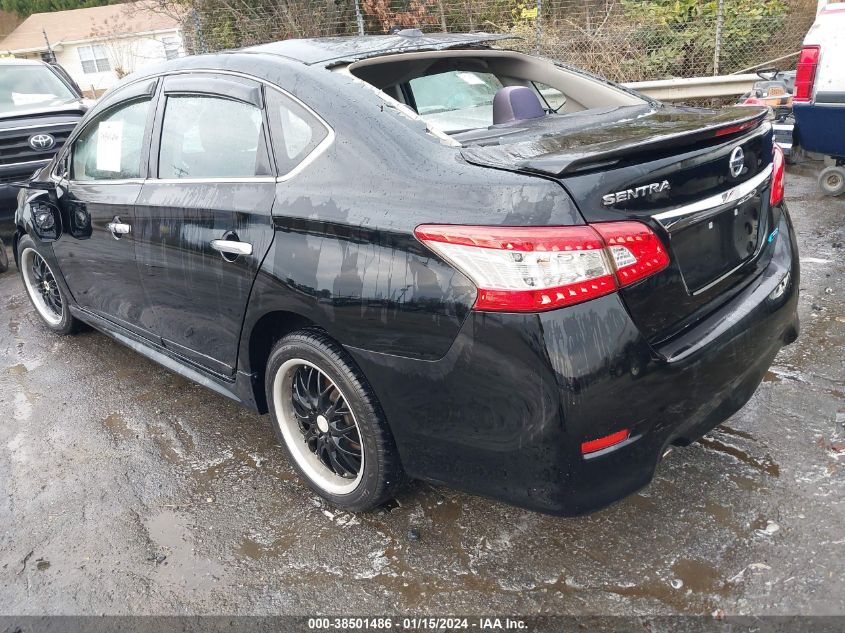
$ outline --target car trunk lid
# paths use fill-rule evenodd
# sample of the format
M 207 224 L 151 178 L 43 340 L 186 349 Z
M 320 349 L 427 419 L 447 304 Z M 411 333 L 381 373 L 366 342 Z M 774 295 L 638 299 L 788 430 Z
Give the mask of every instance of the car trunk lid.
M 461 151 L 469 162 L 497 168 L 529 172 L 558 180 L 574 199 L 587 223 L 626 220 L 645 221 L 662 239 L 670 252 L 670 267 L 620 291 L 634 320 L 654 344 L 671 338 L 739 292 L 767 263 L 767 241 L 772 225 L 768 194 L 772 160 L 771 126 L 764 124 L 765 110 L 754 108 L 728 108 L 718 111 L 651 105 L 615 108 L 541 119 L 523 124 L 495 140 L 482 138 Z

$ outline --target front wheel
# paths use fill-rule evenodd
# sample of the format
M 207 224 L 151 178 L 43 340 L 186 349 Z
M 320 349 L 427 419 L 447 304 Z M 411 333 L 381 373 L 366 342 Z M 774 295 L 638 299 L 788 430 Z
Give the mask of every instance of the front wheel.
M 393 496 L 403 475 L 394 441 L 376 397 L 366 380 L 340 345 L 319 330 L 305 329 L 290 334 L 279 341 L 271 352 L 266 373 L 266 393 L 276 433 L 298 471 L 313 490 L 336 506 L 352 511 L 365 511 L 375 508 Z
M 35 243 L 30 236 L 26 235 L 20 239 L 18 246 L 18 257 L 20 275 L 32 303 L 45 325 L 54 332 L 61 334 L 69 334 L 78 331 L 80 324 L 70 313 L 67 297 L 61 288 L 53 271 L 45 259 L 35 248 Z
M 819 185 L 823 193 L 830 196 L 837 196 L 845 193 L 845 167 L 836 165 L 824 168 L 820 173 L 819 178 Z

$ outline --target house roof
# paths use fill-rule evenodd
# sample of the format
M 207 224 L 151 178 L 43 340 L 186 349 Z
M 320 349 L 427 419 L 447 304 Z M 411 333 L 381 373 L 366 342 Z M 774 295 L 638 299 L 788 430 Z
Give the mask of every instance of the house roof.
M 0 51 L 16 52 L 46 50 L 44 35 L 45 30 L 52 47 L 59 47 L 64 44 L 95 39 L 112 38 L 140 33 L 179 28 L 178 20 L 154 10 L 155 3 L 142 0 L 137 2 L 53 12 L 32 14 L 0 43 Z

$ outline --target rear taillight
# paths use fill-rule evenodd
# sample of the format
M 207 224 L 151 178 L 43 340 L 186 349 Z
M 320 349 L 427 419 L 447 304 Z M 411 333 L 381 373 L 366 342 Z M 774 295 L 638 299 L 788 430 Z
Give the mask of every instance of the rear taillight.
M 591 225 L 603 238 L 613 258 L 616 277 L 620 286 L 625 287 L 666 268 L 669 263 L 669 257 L 661 241 L 649 227 L 638 221 L 598 223 Z
M 794 95 L 793 101 L 804 102 L 808 102 L 812 100 L 812 95 L 820 53 L 820 47 L 815 45 L 813 46 L 804 46 L 801 51 L 796 68 L 796 73 Z
M 619 287 L 631 284 L 666 267 L 669 260 L 663 244 L 647 226 L 638 222 L 613 222 L 584 226 L 562 227 L 509 227 L 421 225 L 414 232 L 418 239 L 470 278 L 477 287 L 478 293 L 474 309 L 480 311 L 535 312 L 576 304 L 614 292 Z
M 774 206 L 782 201 L 784 197 L 784 182 L 785 162 L 783 150 L 776 143 L 773 148 L 773 164 L 772 179 L 770 191 L 770 206 Z

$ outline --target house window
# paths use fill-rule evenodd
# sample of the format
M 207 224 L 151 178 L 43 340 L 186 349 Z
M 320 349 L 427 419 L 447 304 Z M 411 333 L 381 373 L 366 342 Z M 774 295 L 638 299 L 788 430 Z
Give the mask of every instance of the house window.
M 176 37 L 165 37 L 161 39 L 161 41 L 164 47 L 165 56 L 167 60 L 171 60 L 180 56 L 180 38 Z
M 79 46 L 78 51 L 83 71 L 86 74 L 111 71 L 111 67 L 104 47 L 99 45 L 93 45 L 91 46 Z

